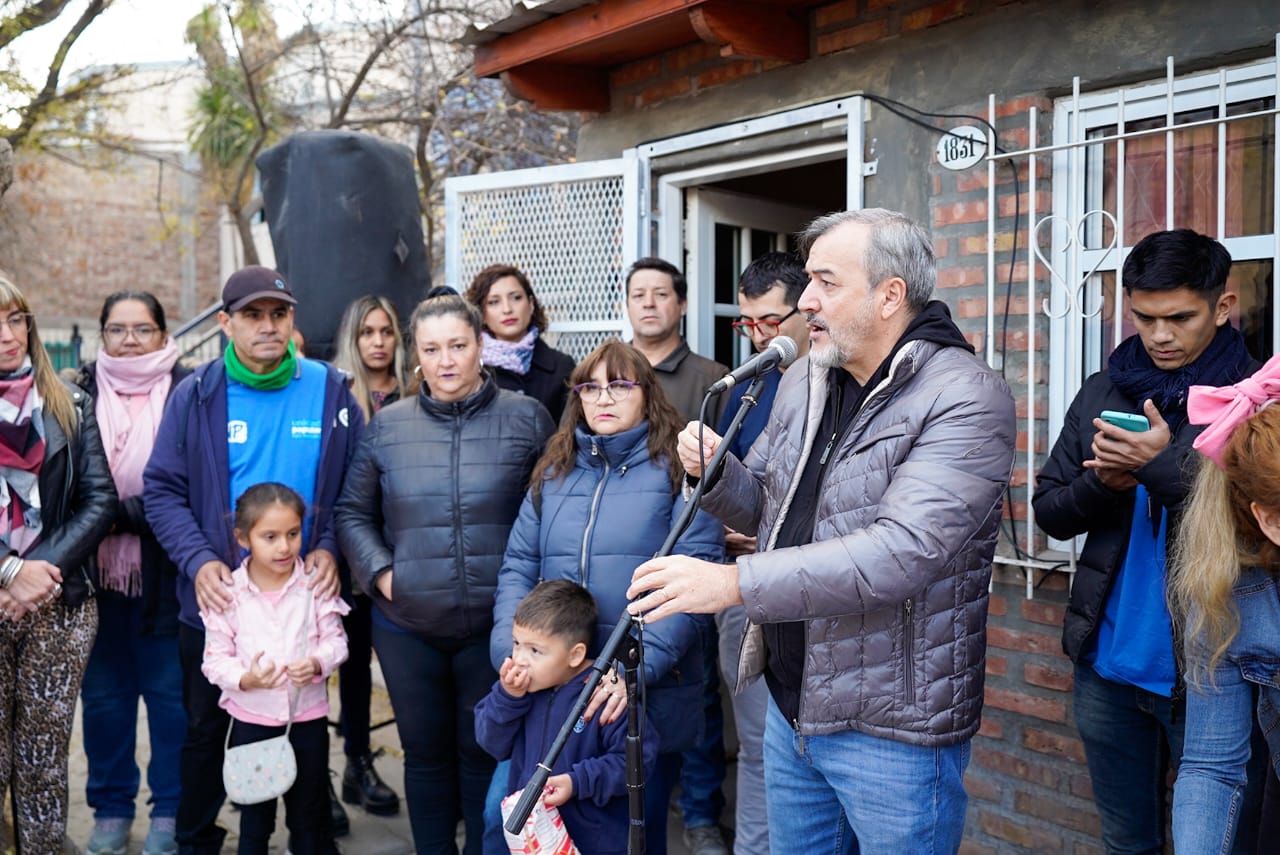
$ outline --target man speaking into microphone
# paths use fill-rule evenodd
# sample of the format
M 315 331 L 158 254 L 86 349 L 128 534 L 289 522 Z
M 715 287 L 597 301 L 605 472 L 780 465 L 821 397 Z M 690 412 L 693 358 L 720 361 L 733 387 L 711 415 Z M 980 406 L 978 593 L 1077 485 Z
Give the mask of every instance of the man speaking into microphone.
M 733 529 L 758 538 L 758 551 L 724 566 L 677 555 L 654 559 L 637 568 L 628 596 L 637 599 L 630 608 L 650 623 L 677 613 L 711 613 L 742 603 L 749 619 L 738 668 L 739 685 L 763 675 L 770 697 L 765 730 L 765 774 L 771 847 L 775 851 L 829 851 L 834 840 L 844 852 L 956 853 L 962 838 L 966 801 L 962 780 L 982 707 L 988 582 L 1015 445 L 1014 403 L 1005 382 L 973 353 L 942 302 L 930 300 L 937 275 L 929 235 L 904 216 L 881 208 L 830 214 L 810 224 L 799 239 L 810 281 L 797 305 L 808 321 L 811 352 L 783 375 L 768 424 L 743 463 L 729 455 L 701 504 Z M 707 429 L 700 450 L 696 423 L 680 434 L 680 458 L 689 476 L 700 477 L 721 438 Z

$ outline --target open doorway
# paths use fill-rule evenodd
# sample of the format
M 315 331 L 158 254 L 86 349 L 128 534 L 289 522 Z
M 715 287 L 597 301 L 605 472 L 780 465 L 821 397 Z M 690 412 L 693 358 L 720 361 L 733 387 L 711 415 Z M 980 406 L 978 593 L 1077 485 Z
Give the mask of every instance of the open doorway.
M 736 366 L 751 355 L 751 342 L 734 334 L 731 324 L 737 317 L 737 282 L 744 267 L 765 252 L 795 250 L 795 234 L 817 215 L 846 208 L 846 165 L 843 156 L 685 187 L 685 270 L 694 286 L 696 306 L 691 306 L 690 327 L 697 323 L 701 350 L 725 365 Z

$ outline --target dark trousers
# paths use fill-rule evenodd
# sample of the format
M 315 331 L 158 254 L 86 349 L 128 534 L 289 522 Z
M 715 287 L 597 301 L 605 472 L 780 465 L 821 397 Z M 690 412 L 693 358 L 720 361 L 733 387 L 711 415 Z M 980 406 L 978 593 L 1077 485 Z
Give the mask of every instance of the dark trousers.
M 342 619 L 348 642 L 348 658 L 339 668 L 340 725 L 344 741 L 344 753 L 349 758 L 362 757 L 370 752 L 370 726 L 372 630 L 371 616 L 372 604 L 368 597 L 358 594 L 353 597 L 351 611 Z
M 466 826 L 465 855 L 480 855 L 482 849 L 483 805 L 496 762 L 476 744 L 473 707 L 488 693 L 497 676 L 488 659 L 488 633 L 469 640 L 424 639 L 414 634 L 397 631 L 374 623 L 372 635 L 392 703 L 405 756 L 405 798 L 416 850 L 419 855 L 456 855 L 456 823 L 461 816 Z
M 321 718 L 303 722 L 295 722 L 289 732 L 289 741 L 294 751 L 297 768 L 297 776 L 294 784 L 283 796 L 289 833 L 289 850 L 296 855 L 333 855 L 337 852 L 332 831 L 328 782 L 328 761 L 329 745 L 326 719 Z M 278 798 L 256 804 L 240 806 L 240 828 L 239 855 L 265 855 L 268 851 L 270 838 L 275 828 Z M 231 735 L 231 745 L 236 746 L 280 736 L 287 730 L 284 726 L 266 726 L 235 721 Z
M 209 682 L 201 670 L 206 633 L 182 623 L 179 628 L 179 651 L 182 669 L 183 696 L 187 717 L 186 736 L 181 750 L 180 767 L 181 790 L 176 817 L 176 837 L 181 855 L 214 855 L 220 851 L 226 832 L 216 824 L 225 796 L 222 775 L 224 741 L 229 721 L 229 715 L 217 705 L 222 691 Z

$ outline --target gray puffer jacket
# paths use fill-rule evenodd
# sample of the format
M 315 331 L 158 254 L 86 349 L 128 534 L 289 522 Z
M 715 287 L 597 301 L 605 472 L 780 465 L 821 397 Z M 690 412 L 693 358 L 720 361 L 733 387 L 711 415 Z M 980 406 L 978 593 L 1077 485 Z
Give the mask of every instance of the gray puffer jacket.
M 798 729 L 804 736 L 854 730 L 921 746 L 958 744 L 978 731 L 983 696 L 988 588 L 1005 487 L 1012 469 L 1015 439 L 1014 403 L 1007 385 L 986 364 L 964 349 L 915 340 L 898 352 L 883 383 L 871 392 L 830 461 L 817 503 L 813 543 L 772 550 L 826 405 L 828 370 L 800 361 L 783 376 L 766 430 L 742 464 L 733 457 L 702 505 L 734 530 L 758 536 L 762 552 L 738 558 L 739 580 L 749 622 L 739 665 L 739 684 L 762 674 L 767 659 L 761 623 L 805 620 L 806 648 Z

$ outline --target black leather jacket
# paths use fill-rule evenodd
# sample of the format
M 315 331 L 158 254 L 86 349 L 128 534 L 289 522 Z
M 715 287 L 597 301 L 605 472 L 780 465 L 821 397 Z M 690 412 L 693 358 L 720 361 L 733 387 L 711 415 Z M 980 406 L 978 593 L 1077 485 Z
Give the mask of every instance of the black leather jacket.
M 424 392 L 381 409 L 366 429 L 347 472 L 343 492 L 334 509 L 338 538 L 357 586 L 366 593 L 385 616 L 403 628 L 429 638 L 487 638 L 492 625 L 497 578 L 509 534 L 523 500 L 530 473 L 554 427 L 546 409 L 533 398 L 498 389 L 493 379 L 487 377 L 479 390 L 461 401 L 448 403 L 434 399 Z M 375 588 L 376 577 L 387 569 L 394 571 L 390 601 Z
M 97 547 L 111 527 L 117 502 L 117 495 L 100 439 L 92 399 L 82 388 L 68 384 L 78 415 L 78 426 L 69 438 L 56 420 L 47 414 L 44 421 L 46 432 L 46 450 L 38 481 L 42 505 L 42 533 L 40 541 L 25 557 L 29 559 L 48 561 L 60 569 L 63 579 L 62 601 L 68 606 L 78 606 L 93 594 Z

